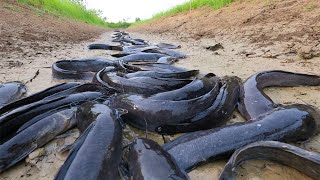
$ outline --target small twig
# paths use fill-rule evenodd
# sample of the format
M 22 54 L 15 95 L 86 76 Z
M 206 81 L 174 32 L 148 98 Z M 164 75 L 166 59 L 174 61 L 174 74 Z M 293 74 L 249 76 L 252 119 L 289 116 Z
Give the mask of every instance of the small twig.
M 38 69 L 33 77 L 29 80 L 24 83 L 26 84 L 33 81 L 39 74 L 40 73 L 39 69 Z

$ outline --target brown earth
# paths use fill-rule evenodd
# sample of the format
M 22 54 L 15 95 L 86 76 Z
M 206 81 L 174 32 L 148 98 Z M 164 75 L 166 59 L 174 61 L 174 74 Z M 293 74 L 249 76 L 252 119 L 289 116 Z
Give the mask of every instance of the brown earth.
M 13 0 L 0 0 L 0 35 L 1 39 L 0 44 L 0 52 L 1 66 L 19 66 L 24 63 L 23 61 L 15 62 L 11 61 L 12 56 L 23 58 L 20 60 L 27 59 L 30 57 L 45 54 L 49 54 L 57 48 L 63 47 L 67 44 L 74 44 L 91 39 L 91 38 L 98 37 L 105 29 L 100 27 L 96 27 L 91 25 L 48 14 L 42 11 L 31 8 L 17 3 Z
M 196 40 L 203 38 L 211 38 L 220 37 L 227 38 L 231 40 L 247 40 L 258 47 L 277 47 L 281 46 L 281 52 L 274 54 L 267 48 L 264 56 L 275 58 L 284 54 L 292 55 L 297 54 L 306 59 L 309 59 L 316 56 L 320 56 L 320 0 L 240 0 L 226 7 L 216 11 L 212 11 L 211 8 L 203 8 L 163 18 L 141 25 L 128 28 L 133 31 L 143 31 L 161 34 L 171 34 L 183 38 L 192 38 Z
M 132 37 L 145 39 L 154 42 L 165 42 L 182 45 L 180 51 L 186 53 L 189 57 L 180 61 L 176 65 L 192 69 L 199 69 L 203 73 L 212 72 L 220 76 L 231 75 L 236 75 L 244 80 L 256 72 L 275 69 L 314 74 L 320 74 L 319 39 L 319 20 L 314 17 L 319 16 L 319 1 L 295 1 L 291 0 L 277 1 L 254 0 L 256 1 L 241 1 L 217 11 L 212 11 L 206 8 L 165 18 L 137 27 L 132 27 L 128 30 Z M 20 14 L 25 12 L 35 19 L 35 23 L 27 18 L 17 22 L 13 19 L 0 16 L 1 25 L 1 44 L 4 35 L 2 29 L 8 29 L 16 23 L 16 26 L 11 28 L 16 39 L 11 42 L 16 45 L 11 49 L 7 49 L 0 57 L 0 78 L 1 82 L 18 80 L 27 82 L 39 69 L 39 75 L 31 82 L 27 84 L 28 95 L 65 81 L 52 78 L 50 66 L 54 62 L 61 59 L 71 59 L 91 57 L 111 58 L 105 51 L 89 50 L 85 47 L 91 43 L 102 43 L 111 40 L 111 31 L 101 34 L 102 29 L 52 16 L 45 14 L 38 17 L 31 9 L 0 1 L 0 13 L 6 12 L 5 16 L 23 18 Z M 38 179 L 52 179 L 66 158 L 66 154 L 60 154 L 59 149 L 67 144 L 71 144 L 79 135 L 76 129 L 72 129 L 67 138 L 58 138 L 33 152 L 23 161 L 0 175 L 0 179 L 10 180 L 17 179 L 29 180 Z M 295 180 L 308 179 L 310 178 L 294 169 L 268 161 L 250 161 L 237 168 L 237 179 L 289 179 Z M 277 103 L 298 103 L 309 104 L 320 108 L 320 87 L 295 87 L 293 88 L 269 88 L 264 91 Z M 206 164 L 197 168 L 189 173 L 192 180 L 208 180 L 217 179 L 226 161 L 226 160 Z M 320 135 L 316 135 L 307 143 L 295 144 L 310 151 L 320 152 Z M 144 132 L 128 127 L 125 131 L 125 142 L 134 137 L 144 136 Z M 21 36 L 28 30 L 30 38 L 42 34 L 43 38 L 53 35 L 46 42 L 41 39 L 25 39 Z M 149 133 L 148 137 L 158 142 L 163 143 L 161 136 Z M 236 112 L 230 122 L 243 121 L 241 116 Z M 45 34 L 39 27 L 45 27 L 49 27 L 49 34 Z M 52 44 L 58 44 L 51 50 L 43 48 Z M 22 47 L 21 51 L 15 51 L 15 47 Z M 50 21 L 58 24 L 50 26 Z M 27 57 L 23 52 L 29 52 Z M 314 31 L 309 30 L 312 25 Z M 70 22 L 75 24 L 69 26 Z M 292 15 L 297 13 L 297 17 Z M 42 26 L 43 22 L 47 26 Z M 96 35 L 100 36 L 93 39 Z M 248 19 L 247 23 L 243 22 Z

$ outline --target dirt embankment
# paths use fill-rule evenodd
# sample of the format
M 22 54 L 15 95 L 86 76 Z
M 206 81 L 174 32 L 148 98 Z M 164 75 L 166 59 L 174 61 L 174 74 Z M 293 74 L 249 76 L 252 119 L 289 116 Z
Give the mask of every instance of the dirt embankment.
M 269 47 L 263 55 L 272 58 L 276 58 L 282 55 L 298 55 L 306 60 L 315 57 L 320 56 L 320 0 L 270 0 L 266 1 L 262 0 L 241 0 L 217 11 L 213 11 L 209 8 L 203 8 L 162 18 L 146 24 L 130 27 L 131 31 L 144 31 L 162 34 L 173 34 L 181 38 L 192 38 L 196 40 L 204 38 L 212 38 L 219 37 L 228 38 L 232 40 L 245 40 L 260 47 Z
M 84 41 L 88 40 L 94 37 L 98 37 L 106 29 L 98 27 L 56 16 L 16 3 L 14 0 L 1 0 L 0 3 L 0 60 L 1 58 L 0 67 L 7 66 L 18 66 L 23 64 L 25 59 L 32 59 L 31 56 L 38 56 L 44 54 L 48 54 L 61 47 L 65 47 L 71 44 L 75 44 Z M 12 62 L 11 59 L 18 56 L 22 61 L 16 62 Z

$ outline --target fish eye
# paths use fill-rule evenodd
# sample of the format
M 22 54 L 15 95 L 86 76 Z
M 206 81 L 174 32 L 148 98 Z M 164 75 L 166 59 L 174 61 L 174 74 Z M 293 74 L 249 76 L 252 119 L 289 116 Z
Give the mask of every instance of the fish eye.
M 160 126 L 156 128 L 157 133 L 158 132 L 161 132 L 162 131 L 162 127 Z

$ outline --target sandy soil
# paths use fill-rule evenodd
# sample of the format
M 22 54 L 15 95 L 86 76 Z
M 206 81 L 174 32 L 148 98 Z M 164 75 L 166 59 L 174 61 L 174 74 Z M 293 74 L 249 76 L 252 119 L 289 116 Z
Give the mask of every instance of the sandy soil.
M 170 21 L 162 20 L 158 23 L 158 27 L 154 24 L 129 29 L 133 37 L 145 39 L 154 42 L 164 42 L 182 45 L 181 51 L 187 54 L 189 58 L 179 61 L 177 65 L 192 69 L 199 69 L 203 73 L 212 72 L 220 76 L 233 75 L 238 76 L 244 80 L 256 72 L 275 69 L 314 74 L 319 74 L 320 57 L 317 57 L 319 44 L 318 31 L 307 32 L 309 38 L 303 38 L 302 33 L 293 33 L 292 38 L 274 41 L 266 37 L 264 42 L 258 38 L 256 42 L 254 37 L 260 37 L 258 33 L 282 38 L 281 33 L 288 34 L 284 30 L 298 32 L 300 26 L 293 24 L 306 23 L 311 23 L 306 21 L 299 21 L 300 18 L 294 18 L 286 23 L 279 23 L 279 27 L 274 25 L 274 31 L 261 28 L 265 23 L 277 24 L 275 20 L 267 19 L 275 12 L 286 12 L 282 14 L 291 12 L 289 7 L 302 14 L 309 13 L 308 17 L 316 17 L 319 8 L 317 4 L 310 6 L 311 11 L 298 10 L 305 3 L 314 3 L 318 1 L 267 1 L 271 3 L 265 5 L 259 1 L 241 2 L 216 12 L 216 16 L 207 10 L 207 16 L 216 20 L 218 25 L 207 23 L 213 26 L 210 31 L 205 31 L 209 26 L 200 20 L 204 32 L 211 32 L 215 29 L 220 29 L 219 33 L 212 35 L 207 34 L 199 36 L 194 33 L 198 31 L 202 32 L 201 28 L 187 22 L 178 27 L 169 25 L 176 23 L 175 25 L 190 19 L 190 17 L 196 17 L 199 12 L 195 11 L 193 15 L 187 14 L 174 16 Z M 101 43 L 110 42 L 110 31 L 95 39 L 90 39 L 102 29 L 92 29 L 87 31 L 88 34 L 83 34 L 84 39 L 78 39 L 70 33 L 59 31 L 60 35 L 55 34 L 51 37 L 70 36 L 74 40 L 48 39 L 47 44 L 60 44 L 50 50 L 46 50 L 42 45 L 47 43 L 42 41 L 48 34 L 39 39 L 24 40 L 20 35 L 26 32 L 36 35 L 38 34 L 37 28 L 29 31 L 20 25 L 10 30 L 18 29 L 13 37 L 14 48 L 21 46 L 22 52 L 12 49 L 5 49 L 0 55 L 0 82 L 19 80 L 25 82 L 32 78 L 39 69 L 39 74 L 33 81 L 27 84 L 29 94 L 42 90 L 48 87 L 63 82 L 52 78 L 50 68 L 52 63 L 58 60 L 91 57 L 98 57 L 109 58 L 108 51 L 90 51 L 85 47 L 91 43 Z M 36 179 L 52 179 L 67 155 L 59 153 L 59 149 L 67 144 L 71 144 L 79 135 L 75 129 L 67 133 L 67 138 L 59 138 L 30 154 L 27 159 L 0 175 L 0 179 L 10 180 L 15 179 L 31 180 Z M 291 168 L 266 161 L 250 161 L 238 168 L 238 179 L 308 179 L 308 177 Z M 269 88 L 264 91 L 277 103 L 297 103 L 310 104 L 320 108 L 320 87 L 297 87 L 293 88 Z M 216 179 L 221 171 L 226 160 L 207 164 L 196 169 L 189 173 L 192 180 L 202 179 L 206 180 Z M 320 134 L 308 142 L 296 145 L 309 150 L 320 152 Z M 230 13 L 238 13 L 239 22 L 247 17 L 254 17 L 247 23 L 251 25 L 232 24 L 232 15 L 227 19 L 214 19 L 217 17 L 222 18 Z M 0 15 L 1 33 L 0 47 L 10 47 L 3 44 L 3 38 L 8 38 L 2 29 L 10 29 L 10 25 Z M 143 136 L 144 132 L 128 128 L 125 132 L 126 142 L 134 137 Z M 209 46 L 213 46 L 220 43 L 224 48 L 214 51 L 205 49 Z M 231 122 L 244 121 L 236 111 Z M 149 133 L 149 137 L 163 144 L 161 137 Z M 0 14 L 13 11 L 0 5 Z M 252 12 L 245 14 L 248 10 L 244 3 L 251 3 Z M 319 27 L 318 20 L 313 21 L 314 28 Z M 275 5 L 271 12 L 263 9 Z M 264 12 L 260 15 L 254 16 L 258 12 Z M 50 32 L 55 32 L 54 26 Z M 23 52 L 30 52 L 27 56 Z M 163 24 L 168 21 L 168 26 Z M 222 22 L 227 23 L 224 27 Z M 25 26 L 29 28 L 30 23 Z M 72 32 L 69 26 L 68 31 Z M 221 31 L 225 27 L 226 31 Z M 201 14 L 205 17 L 206 13 Z M 240 9 L 231 9 L 236 7 Z M 196 19 L 191 21 L 195 23 Z

